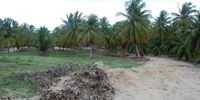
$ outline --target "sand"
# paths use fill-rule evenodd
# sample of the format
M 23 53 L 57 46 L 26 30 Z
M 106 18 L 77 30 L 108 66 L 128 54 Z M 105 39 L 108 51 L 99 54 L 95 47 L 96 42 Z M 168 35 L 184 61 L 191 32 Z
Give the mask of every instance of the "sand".
M 200 69 L 191 64 L 185 62 L 173 60 L 169 58 L 162 58 L 150 57 L 151 61 L 149 61 L 144 65 L 140 67 L 129 69 L 122 68 L 114 69 L 110 68 L 106 68 L 110 80 L 117 91 L 114 100 L 200 100 Z M 99 65 L 103 65 L 101 64 L 99 63 Z

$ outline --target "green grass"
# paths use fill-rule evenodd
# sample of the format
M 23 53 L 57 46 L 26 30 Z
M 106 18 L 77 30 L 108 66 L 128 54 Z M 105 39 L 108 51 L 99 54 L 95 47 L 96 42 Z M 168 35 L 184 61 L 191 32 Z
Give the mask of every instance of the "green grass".
M 31 86 L 28 85 L 27 82 L 17 82 L 12 79 L 11 76 L 15 74 L 19 74 L 19 72 L 36 72 L 51 67 L 55 67 L 60 64 L 61 65 L 68 61 L 77 62 L 75 63 L 89 64 L 98 61 L 102 62 L 106 65 L 114 67 L 119 67 L 128 68 L 137 67 L 143 65 L 143 63 L 136 62 L 132 60 L 127 60 L 123 58 L 111 57 L 103 56 L 103 54 L 99 54 L 95 53 L 93 55 L 93 59 L 88 59 L 89 55 L 89 51 L 87 50 L 78 50 L 79 54 L 77 56 L 77 51 L 76 50 L 68 52 L 64 51 L 51 50 L 46 53 L 46 56 L 40 56 L 41 54 L 38 50 L 31 48 L 24 52 L 6 53 L 4 53 L 0 52 L 0 97 L 3 96 L 9 96 L 13 98 L 20 97 L 29 97 L 27 98 L 34 96 L 35 92 L 34 89 L 31 89 Z

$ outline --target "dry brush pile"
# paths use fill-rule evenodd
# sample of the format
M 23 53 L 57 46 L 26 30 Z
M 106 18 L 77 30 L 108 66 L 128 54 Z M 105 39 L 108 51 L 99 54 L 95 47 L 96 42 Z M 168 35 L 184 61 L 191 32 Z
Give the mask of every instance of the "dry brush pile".
M 105 71 L 100 68 L 97 67 L 97 65 L 93 64 L 85 66 L 81 66 L 82 68 L 80 69 L 80 65 L 69 62 L 71 63 L 69 63 L 64 64 L 67 66 L 63 67 L 56 67 L 50 68 L 41 72 L 33 74 L 29 73 L 24 73 L 18 76 L 13 76 L 14 79 L 18 81 L 27 81 L 31 80 L 32 83 L 35 89 L 39 88 L 39 94 L 41 95 L 41 99 L 44 100 L 95 100 L 103 100 L 112 99 L 115 90 L 111 85 L 108 79 L 108 77 Z M 58 84 L 60 80 L 58 80 L 54 79 L 59 77 L 69 77 L 64 83 L 62 89 L 56 90 L 51 89 L 56 82 Z
M 71 62 L 66 62 L 64 65 L 64 67 L 61 67 L 60 65 L 56 67 L 49 68 L 40 72 L 31 73 L 27 72 L 23 73 L 13 74 L 12 78 L 17 81 L 19 82 L 21 81 L 25 82 L 30 85 L 31 83 L 33 90 L 34 88 L 36 92 L 38 90 L 40 91 L 44 89 L 45 89 L 49 88 L 52 84 L 52 80 L 55 78 L 56 78 L 67 75 L 70 73 L 75 71 L 76 70 L 81 69 L 79 68 L 83 65 L 76 64 Z M 37 92 L 36 94 L 38 94 Z

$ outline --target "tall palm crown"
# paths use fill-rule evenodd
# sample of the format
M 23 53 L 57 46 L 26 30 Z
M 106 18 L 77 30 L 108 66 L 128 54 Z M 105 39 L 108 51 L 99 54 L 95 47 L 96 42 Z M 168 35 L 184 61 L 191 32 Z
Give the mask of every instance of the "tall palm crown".
M 77 28 L 79 23 L 82 21 L 82 13 L 79 13 L 77 10 L 74 14 L 70 13 L 69 15 L 65 15 L 67 16 L 67 20 L 62 19 L 64 24 L 61 26 L 70 27 Z
M 102 33 L 106 35 L 107 33 L 107 35 L 111 33 L 110 27 L 112 26 L 110 25 L 108 19 L 106 17 L 102 17 L 100 20 L 100 28 Z
M 173 13 L 171 14 L 175 16 L 176 17 L 172 20 L 174 20 L 174 25 L 179 28 L 178 29 L 176 32 L 178 34 L 176 35 L 179 40 L 182 41 L 178 43 L 183 43 L 179 46 L 179 50 L 177 52 L 177 58 L 178 56 L 180 60 L 183 56 L 187 59 L 188 59 L 193 57 L 194 45 L 195 47 L 195 42 L 197 39 L 198 41 L 197 37 L 196 39 L 194 38 L 194 34 L 193 35 L 191 33 L 193 32 L 194 33 L 194 20 L 195 18 L 191 15 L 193 14 L 198 11 L 193 8 L 197 7 L 191 4 L 193 3 L 189 2 L 184 3 L 181 7 L 180 9 L 179 7 L 179 13 L 177 14 L 178 13 Z M 194 42 L 193 40 L 194 40 L 196 40 Z M 180 33 L 182 34 L 179 34 Z
M 131 42 L 140 43 L 141 38 L 143 37 L 144 33 L 147 33 L 148 31 L 148 27 L 150 22 L 148 18 L 149 18 L 149 16 L 148 12 L 151 12 L 148 10 L 142 10 L 146 5 L 146 3 L 143 3 L 142 0 L 131 0 L 130 2 L 126 2 L 126 6 L 127 6 L 126 10 L 127 14 L 122 13 L 120 12 L 116 14 L 118 15 L 116 16 L 121 15 L 127 18 L 128 22 L 126 26 L 125 27 L 124 31 L 121 33 L 128 34 L 126 35 L 130 41 Z
M 86 29 L 85 27 L 85 32 L 84 32 L 77 37 L 79 38 L 78 41 L 80 41 L 84 44 L 88 43 L 92 43 L 92 44 L 96 42 L 98 39 L 99 38 L 98 33 L 98 17 L 96 15 L 92 14 L 88 17 L 88 19 L 85 24 L 86 26 L 85 25 Z
M 168 33 L 167 28 L 167 27 L 170 23 L 170 21 L 171 17 L 168 17 L 169 13 L 166 12 L 168 11 L 162 10 L 159 15 L 160 16 L 156 18 L 155 21 L 154 25 L 155 29 L 154 33 L 156 33 L 156 34 L 159 38 L 160 42 L 159 40 L 159 56 L 161 53 L 161 45 L 162 39 L 161 39 L 163 35 L 167 36 Z
M 160 16 L 155 19 L 155 24 L 156 26 L 155 27 L 163 28 L 169 25 L 170 23 L 170 21 L 171 17 L 167 16 L 170 14 L 166 12 L 168 11 L 162 10 L 159 15 Z M 160 28 L 160 30 L 161 30 L 161 29 Z
M 65 45 L 70 45 L 72 44 L 77 45 L 77 41 L 75 40 L 77 40 L 77 36 L 83 31 L 83 28 L 81 24 L 82 20 L 82 13 L 79 13 L 77 10 L 74 14 L 70 13 L 70 15 L 65 15 L 67 16 L 67 20 L 62 19 L 64 24 L 61 26 L 63 27 L 61 31 L 62 32 L 64 33 L 64 36 L 62 37 L 60 43 L 61 41 L 60 45 L 61 44 L 64 42 Z
M 195 54 L 197 57 L 199 55 L 200 47 L 200 11 L 198 11 L 196 15 L 193 16 L 196 18 L 194 18 L 191 29 L 189 32 L 189 35 L 186 42 L 188 48 L 190 53 L 191 53 L 192 56 L 193 58 L 194 56 L 192 54 Z
M 172 14 L 175 18 L 174 19 L 174 23 L 175 21 L 176 25 L 178 25 L 181 30 L 181 33 L 184 33 L 184 31 L 183 31 L 185 27 L 190 27 L 190 26 L 192 22 L 193 16 L 190 15 L 194 13 L 198 11 L 193 8 L 197 7 L 191 4 L 193 3 L 189 2 L 187 2 L 183 4 L 181 8 L 179 8 L 179 13 L 172 13 Z
M 137 45 L 141 42 L 142 42 L 142 38 L 144 38 L 144 36 L 147 32 L 148 34 L 148 29 L 150 22 L 150 20 L 148 19 L 150 15 L 148 14 L 149 10 L 143 10 L 143 9 L 146 5 L 147 4 L 141 1 L 143 0 L 132 0 L 128 2 L 126 2 L 126 8 L 127 6 L 126 10 L 127 14 L 125 14 L 121 12 L 117 13 L 117 17 L 119 15 L 126 17 L 128 21 L 124 29 L 121 33 L 122 39 L 124 40 L 128 40 L 129 43 L 134 43 L 136 44 L 136 48 L 139 59 L 140 57 L 140 56 Z

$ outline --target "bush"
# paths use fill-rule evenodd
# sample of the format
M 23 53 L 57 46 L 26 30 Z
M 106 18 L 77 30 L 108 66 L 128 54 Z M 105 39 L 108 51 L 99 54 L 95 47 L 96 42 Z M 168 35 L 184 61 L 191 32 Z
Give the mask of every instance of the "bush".
M 117 57 L 116 53 L 110 53 L 110 56 L 113 57 Z
M 118 52 L 107 52 L 109 53 L 105 53 L 104 56 L 119 57 L 125 57 L 129 56 L 129 54 Z
M 7 55 L 4 55 L 0 56 L 0 61 L 3 62 L 7 62 L 11 61 L 9 57 Z

